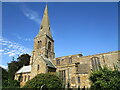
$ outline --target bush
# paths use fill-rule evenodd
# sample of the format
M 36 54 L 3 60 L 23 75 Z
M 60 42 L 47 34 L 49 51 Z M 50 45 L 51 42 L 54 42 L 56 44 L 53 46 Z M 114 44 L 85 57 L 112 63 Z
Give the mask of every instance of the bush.
M 62 83 L 58 76 L 52 74 L 46 73 L 48 74 L 39 74 L 35 77 L 26 83 L 26 85 L 22 88 L 39 88 L 43 87 L 52 88 L 62 88 Z
M 20 86 L 20 82 L 16 80 L 5 80 L 6 84 L 5 86 L 3 83 L 3 88 L 19 88 Z
M 98 71 L 96 71 L 92 72 L 91 77 L 90 75 L 90 79 L 92 82 L 91 89 L 94 90 L 103 90 L 107 89 L 112 90 L 120 90 L 119 88 L 120 86 L 120 72 L 117 70 L 115 70 L 113 71 L 105 67 L 102 69 L 102 68 Z

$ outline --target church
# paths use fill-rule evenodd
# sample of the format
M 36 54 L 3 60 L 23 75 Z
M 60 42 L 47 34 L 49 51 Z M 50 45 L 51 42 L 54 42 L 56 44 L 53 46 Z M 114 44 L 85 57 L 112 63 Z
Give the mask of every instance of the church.
M 104 53 L 87 56 L 83 56 L 82 54 L 78 54 L 66 56 L 60 57 L 55 58 L 54 46 L 54 42 L 50 29 L 50 24 L 48 14 L 48 8 L 46 4 L 42 21 L 38 35 L 34 38 L 34 50 L 32 51 L 32 55 L 30 59 L 30 63 L 28 66 L 24 66 L 15 73 L 15 80 L 16 80 L 20 81 L 20 85 L 23 86 L 29 80 L 33 78 L 38 74 L 43 73 L 57 73 L 61 78 L 65 86 L 66 87 L 70 86 L 70 88 L 89 88 L 91 83 L 89 79 L 90 73 L 95 70 L 99 70 L 99 66 L 103 67 L 105 65 L 110 68 L 113 69 L 114 69 L 114 65 L 116 65 L 120 66 L 120 58 L 118 58 L 118 53 L 120 53 L 120 51 L 116 51 Z M 120 70 L 120 67 L 119 68 Z

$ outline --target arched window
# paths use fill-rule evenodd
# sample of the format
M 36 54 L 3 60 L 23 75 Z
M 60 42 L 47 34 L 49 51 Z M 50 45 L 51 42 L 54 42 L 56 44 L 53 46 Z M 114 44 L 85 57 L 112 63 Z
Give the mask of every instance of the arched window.
M 22 76 L 18 76 L 18 81 L 20 81 L 21 77 Z
M 46 56 L 48 59 L 48 50 L 46 50 Z
M 78 72 L 80 63 L 78 61 L 76 64 L 75 62 L 76 72 Z
M 28 80 L 30 80 L 30 76 L 28 76 Z
M 80 77 L 79 76 L 77 77 L 78 83 L 80 83 Z
M 56 65 L 60 65 L 60 60 L 58 58 L 56 61 Z
M 93 57 L 92 59 L 91 57 L 92 69 L 93 71 L 98 70 L 99 70 L 100 64 L 99 58 L 97 57 Z
M 49 40 L 48 45 L 48 50 L 51 51 L 51 42 Z
M 50 27 L 49 25 L 49 29 L 50 31 Z
M 20 77 L 20 82 L 24 81 L 23 80 L 23 76 Z
M 37 70 L 41 69 L 40 68 L 40 65 L 38 63 Z
M 41 48 L 42 42 L 43 41 L 38 41 L 38 46 L 37 47 L 38 49 Z
M 64 83 L 65 81 L 66 83 L 66 70 L 59 70 L 59 75 Z
M 42 24 L 41 26 L 41 30 L 43 28 Z
M 24 82 L 26 82 L 26 75 L 24 78 Z
M 69 58 L 69 63 L 72 64 L 72 57 Z

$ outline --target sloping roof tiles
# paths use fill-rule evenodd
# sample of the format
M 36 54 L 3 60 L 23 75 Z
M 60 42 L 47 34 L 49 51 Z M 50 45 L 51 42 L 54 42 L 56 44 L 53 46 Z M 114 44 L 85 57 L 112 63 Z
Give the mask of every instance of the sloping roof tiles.
M 47 66 L 53 68 L 57 68 L 55 66 L 50 59 L 46 58 L 43 58 L 43 59 L 47 65 Z
M 27 65 L 29 66 L 24 66 L 15 73 L 19 74 L 17 73 L 22 73 L 31 72 L 31 65 Z

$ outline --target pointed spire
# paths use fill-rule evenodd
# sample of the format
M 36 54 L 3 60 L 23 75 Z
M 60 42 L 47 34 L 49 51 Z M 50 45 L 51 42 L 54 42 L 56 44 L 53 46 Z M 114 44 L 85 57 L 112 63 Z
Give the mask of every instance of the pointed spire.
M 46 6 L 44 12 L 43 18 L 41 24 L 40 30 L 38 34 L 38 36 L 45 35 L 49 36 L 51 39 L 52 37 L 50 30 L 50 26 L 48 14 L 48 7 L 46 3 Z
M 43 17 L 41 25 L 44 26 L 49 26 L 49 21 L 48 12 L 48 8 L 47 3 L 45 8 Z

